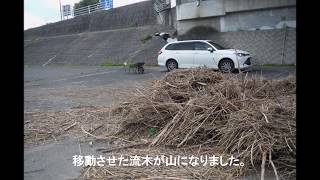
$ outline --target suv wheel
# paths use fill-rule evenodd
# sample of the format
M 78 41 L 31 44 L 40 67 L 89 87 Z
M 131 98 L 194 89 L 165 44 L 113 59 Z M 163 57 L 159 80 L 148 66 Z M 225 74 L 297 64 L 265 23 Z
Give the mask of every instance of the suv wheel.
M 219 64 L 219 70 L 223 73 L 229 73 L 234 71 L 235 69 L 233 61 L 229 59 L 223 59 L 225 60 L 221 60 Z
M 169 60 L 166 64 L 168 71 L 171 71 L 175 69 L 178 69 L 178 63 L 174 60 Z

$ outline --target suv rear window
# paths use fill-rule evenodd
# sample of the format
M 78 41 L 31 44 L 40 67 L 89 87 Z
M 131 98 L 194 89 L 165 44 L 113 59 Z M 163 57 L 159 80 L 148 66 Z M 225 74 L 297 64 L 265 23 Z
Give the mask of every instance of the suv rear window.
M 193 47 L 193 43 L 191 42 L 186 42 L 182 43 L 176 43 L 168 45 L 165 49 L 168 50 L 191 50 L 195 49 Z

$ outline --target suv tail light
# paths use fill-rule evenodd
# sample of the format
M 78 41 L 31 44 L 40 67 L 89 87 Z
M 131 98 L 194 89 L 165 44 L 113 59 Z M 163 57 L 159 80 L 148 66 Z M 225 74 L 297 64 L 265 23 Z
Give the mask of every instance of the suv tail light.
M 158 53 L 159 56 L 162 52 L 161 49 Z

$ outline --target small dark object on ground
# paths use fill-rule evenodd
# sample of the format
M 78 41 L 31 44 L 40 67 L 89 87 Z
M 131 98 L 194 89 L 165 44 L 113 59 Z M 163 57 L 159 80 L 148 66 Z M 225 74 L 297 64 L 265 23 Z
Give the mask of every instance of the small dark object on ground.
M 143 65 L 146 63 L 142 62 L 140 62 L 131 64 L 124 63 L 124 68 L 126 73 L 128 69 L 128 71 L 129 73 L 131 69 L 133 69 L 135 73 L 139 74 L 143 74 L 144 72 L 144 70 Z

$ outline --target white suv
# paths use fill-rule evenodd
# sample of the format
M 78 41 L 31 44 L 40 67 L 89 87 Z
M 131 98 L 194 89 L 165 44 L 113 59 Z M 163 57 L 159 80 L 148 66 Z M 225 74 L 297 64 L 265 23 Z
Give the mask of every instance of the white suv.
M 240 67 L 241 70 L 249 70 L 251 67 L 251 57 L 249 53 L 245 51 L 230 49 L 225 48 L 209 40 L 190 40 L 186 41 L 178 41 L 166 44 L 159 52 L 158 59 L 158 65 L 167 67 L 168 71 L 179 68 L 192 68 L 196 67 L 205 66 L 209 68 L 218 69 L 222 72 L 231 72 Z

